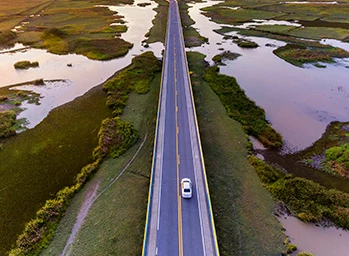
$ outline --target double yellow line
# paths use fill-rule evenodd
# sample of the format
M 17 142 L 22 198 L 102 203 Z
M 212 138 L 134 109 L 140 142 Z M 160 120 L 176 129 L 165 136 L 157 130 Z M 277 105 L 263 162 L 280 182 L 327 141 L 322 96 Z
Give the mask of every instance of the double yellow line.
M 174 80 L 175 100 L 175 107 L 176 111 L 175 115 L 176 129 L 176 163 L 177 183 L 177 189 L 178 201 L 177 199 L 178 205 L 178 231 L 179 251 L 179 256 L 183 256 L 183 247 L 182 226 L 182 218 L 181 199 L 181 193 L 179 184 L 180 182 L 179 169 L 180 161 L 180 157 L 178 147 L 178 136 L 179 132 L 178 121 L 178 102 L 177 98 L 178 94 L 177 88 L 176 65 L 176 47 L 174 43 Z M 174 40 L 175 42 L 175 38 L 174 36 Z

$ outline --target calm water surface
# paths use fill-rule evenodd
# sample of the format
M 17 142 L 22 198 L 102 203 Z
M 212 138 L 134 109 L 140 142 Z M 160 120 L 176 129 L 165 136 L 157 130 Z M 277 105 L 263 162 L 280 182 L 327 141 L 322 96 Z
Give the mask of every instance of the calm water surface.
M 31 81 L 42 78 L 47 81 L 44 86 L 26 85 L 16 89 L 31 90 L 41 94 L 42 98 L 39 105 L 23 103 L 21 106 L 27 109 L 21 113 L 18 118 L 27 118 L 29 122 L 27 128 L 33 128 L 45 118 L 51 109 L 68 102 L 85 93 L 93 87 L 103 82 L 117 71 L 130 64 L 133 57 L 145 51 L 153 51 L 157 57 L 161 57 L 161 52 L 163 48 L 163 43 L 158 43 L 150 44 L 150 48 L 144 48 L 141 43 L 145 38 L 144 36 L 152 26 L 152 20 L 156 13 L 152 9 L 158 5 L 152 1 L 150 6 L 140 7 L 136 5 L 143 1 L 137 0 L 133 5 L 117 6 L 108 6 L 113 11 L 118 12 L 118 14 L 124 16 L 125 25 L 129 27 L 126 33 L 122 34 L 121 38 L 129 42 L 133 43 L 133 47 L 126 56 L 108 61 L 99 61 L 91 60 L 81 55 L 72 54 L 64 55 L 57 55 L 49 53 L 45 50 L 37 49 L 27 49 L 20 51 L 4 53 L 0 52 L 0 69 L 2 74 L 7 74 L 0 76 L 0 87 Z M 39 61 L 40 68 L 33 68 L 26 70 L 16 70 L 13 65 L 17 62 L 22 60 Z M 12 49 L 7 50 L 22 49 L 23 45 L 18 44 Z M 72 64 L 72 67 L 68 67 L 67 64 Z
M 212 5 L 212 1 L 194 4 L 189 10 L 189 14 L 197 22 L 193 26 L 205 37 L 209 38 L 209 44 L 194 48 L 189 50 L 202 52 L 207 56 L 206 60 L 212 63 L 212 57 L 225 50 L 239 53 L 243 55 L 233 61 L 225 61 L 227 65 L 220 68 L 220 73 L 235 77 L 248 96 L 266 111 L 267 118 L 276 130 L 280 132 L 284 138 L 286 147 L 296 150 L 304 149 L 320 138 L 326 127 L 332 120 L 349 121 L 349 68 L 349 59 L 339 60 L 337 64 L 324 64 L 326 68 L 317 68 L 312 65 L 307 65 L 303 68 L 296 67 L 279 58 L 271 52 L 276 48 L 285 45 L 285 42 L 265 38 L 251 37 L 244 37 L 257 43 L 260 47 L 253 49 L 244 49 L 239 47 L 230 40 L 224 40 L 222 36 L 212 31 L 221 28 L 221 25 L 215 23 L 200 13 L 201 8 Z M 348 50 L 349 44 L 328 39 L 322 41 Z M 276 21 L 257 21 L 240 26 L 244 27 L 263 24 L 276 24 Z M 289 25 L 297 25 L 294 23 L 285 22 Z M 236 32 L 231 32 L 230 35 L 236 35 Z

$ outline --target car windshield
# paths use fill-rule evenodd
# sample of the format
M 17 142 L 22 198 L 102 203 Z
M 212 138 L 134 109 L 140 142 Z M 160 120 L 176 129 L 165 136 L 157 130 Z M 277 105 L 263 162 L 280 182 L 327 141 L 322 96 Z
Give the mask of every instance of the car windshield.
M 189 193 L 190 191 L 191 190 L 187 188 L 183 190 L 185 191 L 183 192 L 185 192 Z

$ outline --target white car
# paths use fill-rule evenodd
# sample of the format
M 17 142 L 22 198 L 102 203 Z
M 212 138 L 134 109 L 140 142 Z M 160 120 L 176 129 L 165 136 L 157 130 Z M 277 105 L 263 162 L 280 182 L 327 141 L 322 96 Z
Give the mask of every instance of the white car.
M 192 196 L 192 183 L 190 179 L 188 178 L 183 178 L 181 181 L 181 187 L 182 197 L 185 198 L 191 198 Z

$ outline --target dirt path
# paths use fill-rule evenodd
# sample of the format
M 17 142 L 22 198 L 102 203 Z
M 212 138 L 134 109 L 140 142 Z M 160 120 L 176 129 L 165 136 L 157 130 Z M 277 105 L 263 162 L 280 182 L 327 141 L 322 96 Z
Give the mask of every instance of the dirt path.
M 72 246 L 75 240 L 76 236 L 88 214 L 89 210 L 93 204 L 106 190 L 118 180 L 134 160 L 143 146 L 147 138 L 146 134 L 144 139 L 133 156 L 126 165 L 123 169 L 110 183 L 110 184 L 97 194 L 97 189 L 98 191 L 100 181 L 98 180 L 89 185 L 87 189 L 84 201 L 76 218 L 76 220 L 71 233 L 67 242 L 60 256 L 69 256 L 71 252 Z
M 91 184 L 87 190 L 84 201 L 76 218 L 76 220 L 69 238 L 65 246 L 61 255 L 63 256 L 66 255 L 70 255 L 71 250 L 71 246 L 75 239 L 76 235 L 80 229 L 87 215 L 90 208 L 95 200 L 99 186 L 100 181 L 96 181 Z

